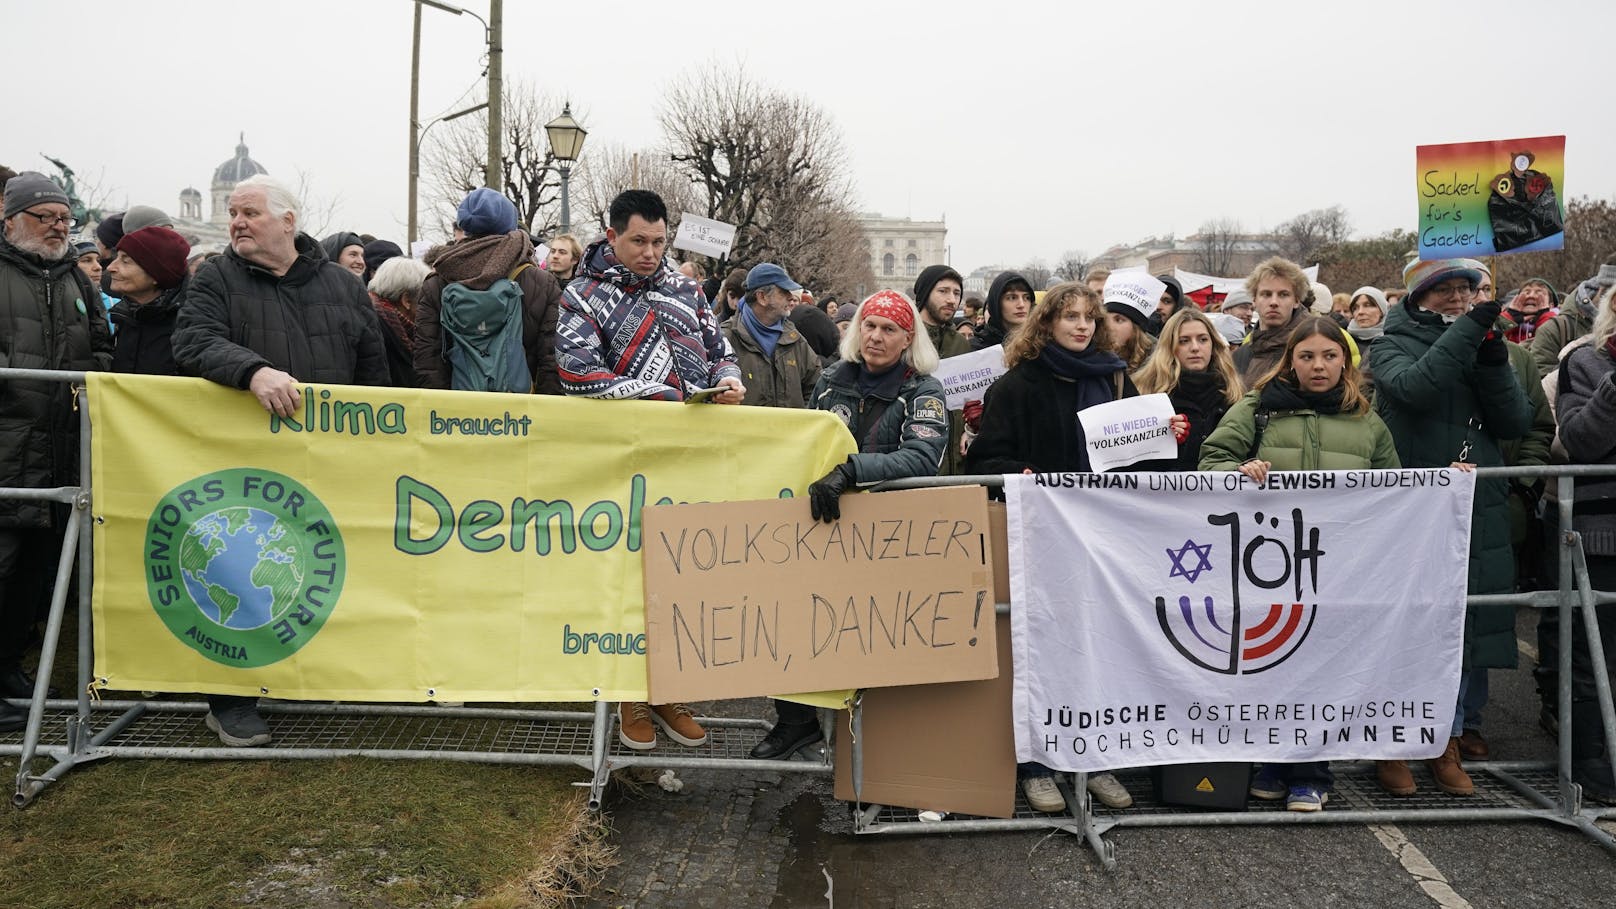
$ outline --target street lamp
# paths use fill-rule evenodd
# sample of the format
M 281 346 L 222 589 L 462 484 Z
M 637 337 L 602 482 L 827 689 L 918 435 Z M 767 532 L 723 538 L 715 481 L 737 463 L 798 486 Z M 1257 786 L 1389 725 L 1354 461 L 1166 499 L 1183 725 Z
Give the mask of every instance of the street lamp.
M 569 182 L 571 166 L 578 158 L 588 132 L 570 115 L 570 102 L 564 105 L 563 114 L 546 124 L 545 128 L 552 154 L 556 160 L 561 177 L 561 233 L 570 233 Z
M 419 20 L 419 5 L 424 5 L 456 15 L 469 14 L 484 26 L 488 57 L 488 146 L 485 170 L 485 185 L 496 190 L 503 190 L 502 161 L 502 42 L 503 0 L 490 0 L 490 16 L 487 21 L 471 10 L 436 0 L 417 0 L 417 29 Z
M 412 245 L 418 237 L 417 208 L 419 173 L 419 158 L 420 148 L 427 132 L 434 125 L 441 122 L 448 122 L 479 111 L 489 106 L 486 101 L 468 108 L 435 118 L 417 130 L 412 138 L 409 179 L 409 208 L 408 241 Z

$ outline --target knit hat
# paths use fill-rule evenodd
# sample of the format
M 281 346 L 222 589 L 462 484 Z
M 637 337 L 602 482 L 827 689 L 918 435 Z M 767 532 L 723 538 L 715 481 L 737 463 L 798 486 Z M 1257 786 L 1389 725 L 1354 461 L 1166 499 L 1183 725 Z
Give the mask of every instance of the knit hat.
M 1484 275 L 1463 259 L 1433 260 L 1415 259 L 1406 266 L 1403 273 L 1404 283 L 1409 292 L 1406 303 L 1411 306 L 1416 305 L 1424 293 L 1442 281 L 1457 277 L 1466 279 L 1472 287 L 1478 286 Z
M 1254 307 L 1254 302 L 1250 294 L 1242 287 L 1230 291 L 1226 294 L 1220 308 L 1223 313 L 1234 307 L 1243 306 Z
M 1311 287 L 1314 299 L 1309 309 L 1314 313 L 1320 315 L 1328 315 L 1333 309 L 1333 294 L 1327 286 L 1315 281 L 1311 283 Z
M 4 218 L 10 218 L 19 212 L 37 205 L 47 203 L 57 203 L 71 207 L 71 200 L 55 181 L 38 172 L 23 172 L 6 182 L 4 192 Z
M 858 308 L 857 304 L 847 303 L 839 306 L 836 311 L 834 320 L 837 324 L 850 322 L 855 318 Z
M 1234 345 L 1239 344 L 1245 336 L 1247 329 L 1246 323 L 1237 316 L 1221 312 L 1206 314 L 1209 321 L 1222 337 L 1227 344 Z
M 887 318 L 906 331 L 913 332 L 915 327 L 915 306 L 899 292 L 890 290 L 881 290 L 867 298 L 860 307 L 863 316 L 877 316 Z
M 1156 310 L 1162 294 L 1169 289 L 1166 283 L 1142 271 L 1129 270 L 1114 272 L 1107 278 L 1102 293 L 1105 309 L 1110 312 L 1122 314 L 1141 327 L 1146 326 L 1150 317 Z
M 142 205 L 136 205 L 129 208 L 123 215 L 123 229 L 125 234 L 134 233 L 146 227 L 157 226 L 173 228 L 173 221 L 166 213 L 152 206 Z
M 373 274 L 380 265 L 389 259 L 403 256 L 403 249 L 395 243 L 385 240 L 375 240 L 363 246 L 363 256 L 367 273 Z
M 178 286 L 186 275 L 190 245 L 180 234 L 167 227 L 148 227 L 125 235 L 118 242 L 117 249 L 130 257 L 151 277 L 160 289 L 168 289 Z
M 961 275 L 954 269 L 949 266 L 940 264 L 928 266 L 922 270 L 917 278 L 913 287 L 913 299 L 919 307 L 924 307 L 937 284 L 944 280 L 953 280 L 963 289 L 964 281 Z
M 1553 285 L 1545 279 L 1537 277 L 1532 277 L 1523 282 L 1521 287 L 1531 284 L 1535 284 L 1543 286 L 1548 292 L 1550 299 L 1550 306 L 1557 306 L 1560 301 L 1560 295 Z
M 1383 320 L 1388 314 L 1389 305 L 1383 292 L 1377 287 L 1366 285 L 1353 292 L 1351 300 L 1356 300 L 1361 296 L 1367 296 L 1380 308 Z
M 72 241 L 73 247 L 73 255 L 75 259 L 80 258 L 88 254 L 99 252 L 93 240 L 79 238 Z
M 107 217 L 97 224 L 95 231 L 96 237 L 104 247 L 110 250 L 115 249 L 125 232 L 123 228 L 124 213 L 117 213 Z
M 502 194 L 490 188 L 483 187 L 472 190 L 458 206 L 455 221 L 468 237 L 476 237 L 507 234 L 517 229 L 518 215 L 515 205 Z

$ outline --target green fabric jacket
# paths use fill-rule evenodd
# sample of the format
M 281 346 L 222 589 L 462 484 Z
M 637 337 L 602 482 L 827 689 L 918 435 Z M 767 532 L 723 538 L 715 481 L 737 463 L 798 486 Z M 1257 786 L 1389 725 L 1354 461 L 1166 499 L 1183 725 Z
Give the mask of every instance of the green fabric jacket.
M 1448 326 L 1435 313 L 1412 311 L 1406 304 L 1392 308 L 1387 318 L 1385 335 L 1370 350 L 1377 388 L 1376 406 L 1391 432 L 1404 467 L 1445 467 L 1456 461 L 1468 441 L 1468 462 L 1484 467 L 1505 465 L 1502 441 L 1526 437 L 1534 427 L 1534 407 L 1511 365 L 1478 366 L 1474 358 L 1486 330 L 1475 321 L 1463 316 Z M 1473 595 L 1512 592 L 1514 585 L 1514 559 L 1511 545 L 1507 480 L 1487 479 L 1476 482 L 1468 571 L 1468 592 Z M 1471 668 L 1514 667 L 1517 655 L 1512 607 L 1469 607 L 1465 626 L 1465 665 Z
M 1382 420 L 1372 412 L 1364 415 L 1322 414 L 1310 409 L 1272 412 L 1256 457 L 1271 463 L 1273 471 L 1318 470 L 1394 469 L 1401 466 L 1392 437 Z M 1255 416 L 1259 406 L 1260 391 L 1251 391 L 1231 407 L 1202 446 L 1199 468 L 1204 471 L 1233 471 L 1248 458 L 1255 434 Z
M 1534 335 L 1530 348 L 1540 378 L 1557 369 L 1560 352 L 1568 344 L 1592 330 L 1592 318 L 1582 313 L 1575 303 L 1566 304 L 1559 314 L 1541 327 Z
M 926 329 L 940 358 L 946 359 L 973 351 L 971 343 L 951 326 L 936 326 L 925 324 Z M 949 411 L 950 431 L 949 438 L 938 474 L 945 476 L 959 474 L 962 460 L 960 453 L 960 442 L 965 428 L 962 411 Z
M 734 351 L 746 393 L 742 404 L 756 406 L 807 408 L 822 371 L 818 356 L 808 347 L 807 342 L 789 319 L 783 319 L 785 325 L 771 358 L 765 356 L 760 345 L 752 336 L 737 312 L 720 326 Z

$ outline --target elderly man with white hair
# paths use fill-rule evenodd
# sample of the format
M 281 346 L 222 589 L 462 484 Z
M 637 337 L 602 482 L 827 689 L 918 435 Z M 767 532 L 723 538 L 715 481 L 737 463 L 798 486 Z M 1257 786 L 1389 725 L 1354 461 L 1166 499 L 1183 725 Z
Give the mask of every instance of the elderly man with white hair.
M 301 383 L 389 385 L 389 373 L 379 321 L 364 287 L 344 268 L 326 259 L 317 241 L 299 230 L 299 201 L 284 185 L 263 174 L 240 182 L 229 197 L 229 250 L 200 266 L 180 307 L 173 338 L 174 356 L 182 372 L 198 375 L 225 386 L 250 391 L 267 411 L 282 417 L 292 417 L 299 408 Z M 227 746 L 244 747 L 266 744 L 272 739 L 254 698 L 210 695 L 207 724 Z

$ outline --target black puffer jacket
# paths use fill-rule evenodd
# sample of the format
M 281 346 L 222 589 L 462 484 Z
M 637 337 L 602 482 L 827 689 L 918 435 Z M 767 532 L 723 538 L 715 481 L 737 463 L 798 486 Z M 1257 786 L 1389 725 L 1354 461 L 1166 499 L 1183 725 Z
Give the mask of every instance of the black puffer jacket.
M 0 239 L 0 367 L 60 370 L 104 370 L 110 363 L 112 345 L 100 296 L 77 269 L 74 257 L 49 263 Z M 45 487 L 77 483 L 78 426 L 70 386 L 62 382 L 0 380 L 0 486 Z M 0 500 L 0 528 L 33 528 L 49 526 L 49 509 L 46 504 Z
M 117 329 L 112 364 L 112 372 L 152 375 L 179 376 L 179 369 L 173 354 L 172 337 L 179 310 L 179 303 L 188 288 L 187 281 L 162 293 L 155 299 L 143 306 L 125 298 L 114 305 L 109 315 Z
M 297 259 L 283 277 L 238 255 L 233 249 L 201 266 L 181 303 L 173 340 L 174 355 L 182 372 L 201 376 L 225 386 L 246 389 L 255 371 L 266 366 L 285 371 L 301 382 L 386 386 L 390 380 L 379 323 L 364 288 L 350 272 L 327 260 L 316 241 L 301 233 L 296 238 Z

